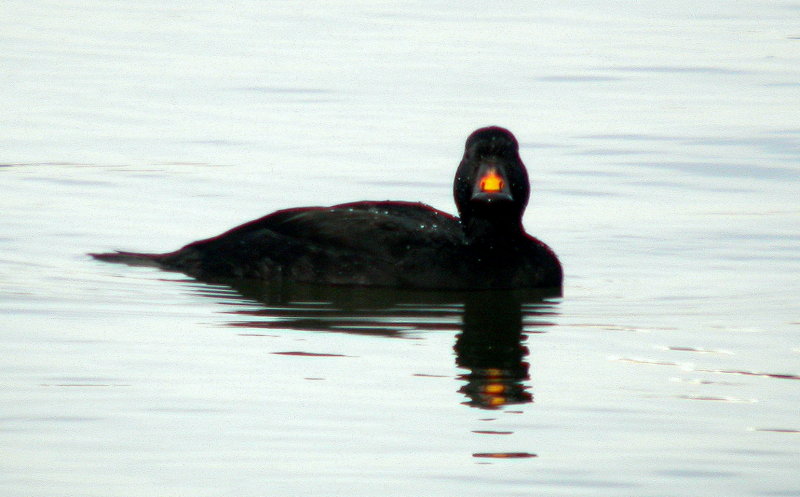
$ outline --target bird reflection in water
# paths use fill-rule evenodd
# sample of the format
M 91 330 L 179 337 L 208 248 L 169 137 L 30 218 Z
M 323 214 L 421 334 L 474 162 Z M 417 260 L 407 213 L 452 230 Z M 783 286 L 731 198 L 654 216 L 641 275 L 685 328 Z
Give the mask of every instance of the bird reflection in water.
M 534 401 L 527 382 L 530 378 L 527 357 L 529 352 L 524 343 L 527 334 L 540 331 L 528 331 L 523 335 L 523 304 L 517 294 L 510 292 L 482 292 L 465 296 L 462 331 L 458 334 L 454 348 L 456 352 L 456 363 L 467 372 L 460 376 L 465 382 L 460 391 L 467 396 L 469 405 L 486 408 L 496 408 L 511 404 L 520 404 Z M 541 311 L 541 308 L 532 307 L 529 312 Z M 538 322 L 540 326 L 546 323 Z
M 533 402 L 533 395 L 530 390 L 529 351 L 525 343 L 529 334 L 542 333 L 556 311 L 558 293 L 526 290 L 455 292 L 412 291 L 395 289 L 298 285 L 266 285 L 262 283 L 237 281 L 219 285 L 191 283 L 196 291 L 235 308 L 227 313 L 235 317 L 228 326 L 259 330 L 272 329 L 289 329 L 405 337 L 434 330 L 456 332 L 455 353 L 457 366 L 465 371 L 458 377 L 464 381 L 459 391 L 466 396 L 465 404 L 478 408 L 495 409 L 505 406 Z

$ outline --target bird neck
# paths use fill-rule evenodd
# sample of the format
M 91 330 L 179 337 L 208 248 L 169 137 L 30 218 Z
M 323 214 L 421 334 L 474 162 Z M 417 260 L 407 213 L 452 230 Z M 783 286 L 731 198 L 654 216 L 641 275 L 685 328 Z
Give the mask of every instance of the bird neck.
M 469 244 L 476 247 L 481 247 L 489 249 L 501 249 L 506 246 L 511 246 L 516 244 L 520 238 L 525 236 L 524 230 L 520 217 L 479 217 L 475 216 L 462 220 L 464 227 L 466 237 Z

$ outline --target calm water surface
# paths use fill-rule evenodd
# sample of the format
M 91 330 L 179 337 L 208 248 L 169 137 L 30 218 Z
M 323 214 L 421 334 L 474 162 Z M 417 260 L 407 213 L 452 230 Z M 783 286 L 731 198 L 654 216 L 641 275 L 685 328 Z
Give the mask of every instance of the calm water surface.
M 800 2 L 511 2 L 500 6 L 477 2 L 226 2 L 6 2 L 0 8 L 0 373 L 0 496 L 484 495 L 793 496 L 800 494 L 800 254 L 800 123 Z M 434 293 L 210 285 L 172 273 L 98 263 L 84 254 L 113 248 L 165 252 L 280 208 L 368 199 L 420 200 L 452 213 L 451 182 L 467 133 L 486 124 L 504 125 L 517 134 L 534 186 L 525 226 L 556 249 L 567 271 L 563 297 L 508 293 Z

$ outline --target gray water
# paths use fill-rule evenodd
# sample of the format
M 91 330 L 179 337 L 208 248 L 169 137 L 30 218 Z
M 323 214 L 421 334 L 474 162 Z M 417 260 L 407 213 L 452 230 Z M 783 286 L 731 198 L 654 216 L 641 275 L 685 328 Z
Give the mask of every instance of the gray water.
M 795 496 L 800 494 L 800 255 L 800 120 L 800 3 L 794 2 L 338 2 L 62 2 L 5 0 L 0 15 L 0 496 L 243 496 L 424 495 Z M 281 208 L 369 199 L 419 200 L 453 213 L 451 182 L 467 134 L 488 123 L 506 126 L 517 135 L 534 184 L 525 227 L 557 251 L 567 272 L 563 297 L 459 294 L 213 286 L 173 273 L 99 263 L 85 253 L 117 249 L 165 252 Z M 489 333 L 503 338 L 499 348 L 485 342 Z

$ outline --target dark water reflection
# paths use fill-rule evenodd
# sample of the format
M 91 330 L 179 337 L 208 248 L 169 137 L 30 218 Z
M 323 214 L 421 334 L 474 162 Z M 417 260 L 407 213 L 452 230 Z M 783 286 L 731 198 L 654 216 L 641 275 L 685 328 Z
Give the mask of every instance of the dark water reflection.
M 224 286 L 197 285 L 194 291 L 239 308 L 226 312 L 234 318 L 227 325 L 251 330 L 290 329 L 308 331 L 337 332 L 404 338 L 415 332 L 450 331 L 456 334 L 454 348 L 456 365 L 464 371 L 459 377 L 462 381 L 459 391 L 466 397 L 465 404 L 476 407 L 494 409 L 509 405 L 533 402 L 533 394 L 530 390 L 530 367 L 529 350 L 525 343 L 530 334 L 543 333 L 544 328 L 553 325 L 552 318 L 557 312 L 558 293 L 552 292 L 509 290 L 505 291 L 446 292 L 418 291 L 376 288 L 333 287 L 305 285 L 267 285 L 255 282 L 229 282 Z

